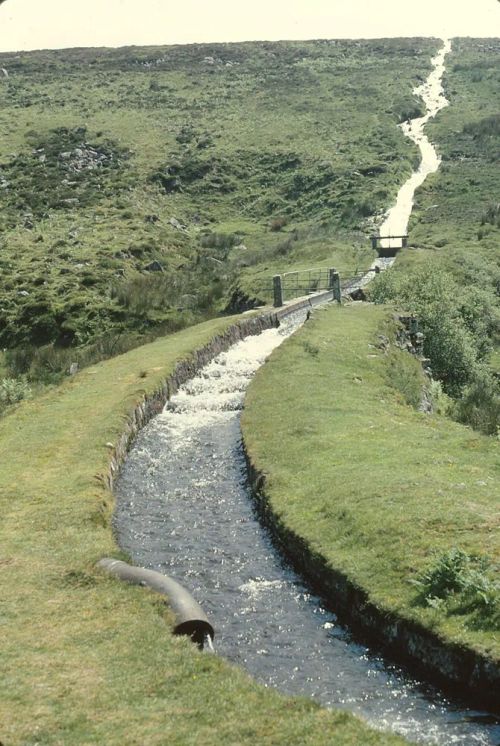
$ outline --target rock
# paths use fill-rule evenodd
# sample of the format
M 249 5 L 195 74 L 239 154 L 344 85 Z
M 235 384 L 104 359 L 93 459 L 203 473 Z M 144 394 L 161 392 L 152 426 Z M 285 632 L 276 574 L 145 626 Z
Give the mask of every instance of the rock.
M 162 267 L 161 263 L 156 260 L 155 260 L 150 263 L 144 267 L 145 272 L 146 271 L 155 272 L 163 272 L 164 270 L 163 265 Z
M 9 75 L 8 71 L 4 68 L 0 68 L 0 72 L 2 77 L 4 78 L 8 78 L 9 76 Z
M 78 371 L 79 367 L 77 362 L 74 362 L 70 364 L 69 375 L 71 376 L 75 375 Z
M 247 247 L 242 243 L 234 247 L 236 249 L 234 250 L 245 251 L 247 250 Z
M 169 224 L 173 227 L 178 230 L 185 230 L 185 226 L 180 223 L 176 218 L 172 217 L 169 221 Z
M 358 301 L 366 301 L 366 294 L 362 288 L 358 288 L 349 293 L 349 297 L 353 300 Z

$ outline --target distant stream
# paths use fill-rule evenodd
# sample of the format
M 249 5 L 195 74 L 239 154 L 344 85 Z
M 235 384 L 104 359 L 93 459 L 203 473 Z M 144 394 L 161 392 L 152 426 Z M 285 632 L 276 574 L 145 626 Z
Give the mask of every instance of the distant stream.
M 414 89 L 413 93 L 423 99 L 427 111 L 425 115 L 405 122 L 401 126 L 402 132 L 417 144 L 421 153 L 421 162 L 418 168 L 399 190 L 396 203 L 388 212 L 385 219 L 380 228 L 380 236 L 406 235 L 409 220 L 413 207 L 414 194 L 417 188 L 422 185 L 428 175 L 437 171 L 441 161 L 434 147 L 425 134 L 424 129 L 428 121 L 435 116 L 442 109 L 448 105 L 442 86 L 442 80 L 445 69 L 445 58 L 452 48 L 450 40 L 443 40 L 443 46 L 436 56 L 432 59 L 433 69 L 424 83 Z M 390 246 L 390 241 L 386 240 L 381 246 Z
M 327 707 L 345 708 L 361 716 L 377 729 L 395 731 L 418 743 L 499 746 L 500 724 L 487 713 L 472 710 L 452 701 L 352 637 L 284 562 L 256 517 L 248 485 L 241 442 L 240 415 L 246 390 L 254 374 L 275 348 L 304 322 L 304 312 L 289 316 L 280 327 L 243 340 L 219 356 L 182 387 L 161 413 L 142 430 L 124 465 L 115 488 L 117 503 L 114 524 L 119 543 L 135 564 L 169 574 L 186 586 L 209 614 L 216 630 L 215 646 L 217 653 L 245 667 L 258 681 L 287 693 L 310 696 Z M 404 208 L 399 202 L 387 218 L 395 221 Z M 437 84 L 431 74 L 426 85 L 436 93 Z M 422 139 L 420 124 L 408 128 Z M 390 233 L 400 232 L 395 223 L 390 224 Z

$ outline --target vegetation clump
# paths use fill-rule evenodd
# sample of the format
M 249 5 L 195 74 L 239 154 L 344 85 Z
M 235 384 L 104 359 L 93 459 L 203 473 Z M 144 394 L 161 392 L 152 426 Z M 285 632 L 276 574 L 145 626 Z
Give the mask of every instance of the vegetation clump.
M 433 375 L 442 382 L 445 392 L 456 400 L 454 411 L 456 418 L 487 434 L 496 434 L 500 426 L 500 391 L 499 382 L 487 366 L 487 361 L 500 330 L 500 313 L 493 290 L 476 286 L 460 286 L 452 272 L 433 263 L 406 270 L 380 274 L 373 283 L 369 296 L 377 303 L 393 302 L 414 313 L 418 318 L 424 337 L 424 353 L 430 360 Z
M 31 390 L 25 377 L 20 377 L 18 378 L 5 378 L 0 381 L 0 405 L 7 406 L 14 404 L 31 397 Z
M 494 569 L 490 559 L 484 556 L 472 555 L 455 547 L 436 557 L 432 565 L 426 568 L 417 579 L 411 581 L 419 590 L 418 601 L 438 610 L 446 607 L 447 613 L 456 614 L 473 613 L 467 624 L 476 627 L 493 628 L 500 629 L 500 583 L 493 578 Z
M 33 131 L 25 135 L 31 150 L 22 152 L 0 166 L 3 187 L 0 192 L 0 203 L 6 216 L 7 225 L 14 227 L 17 219 L 24 215 L 24 227 L 34 228 L 33 220 L 47 217 L 51 210 L 59 210 L 88 207 L 109 198 L 128 186 L 127 180 L 123 178 L 130 152 L 110 140 L 94 143 L 87 141 L 87 129 L 82 126 L 75 128 L 58 127 L 52 130 L 45 136 Z

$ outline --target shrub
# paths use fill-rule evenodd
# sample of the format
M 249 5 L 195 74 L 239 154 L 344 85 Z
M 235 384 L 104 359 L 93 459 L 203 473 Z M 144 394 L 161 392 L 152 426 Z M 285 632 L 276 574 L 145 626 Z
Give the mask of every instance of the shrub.
M 431 403 L 432 411 L 436 413 L 444 416 L 449 414 L 452 407 L 452 401 L 444 392 L 441 382 L 437 380 L 431 379 L 426 388 L 428 397 Z
M 431 599 L 438 598 L 444 600 L 452 593 L 464 590 L 467 584 L 467 574 L 471 561 L 470 556 L 461 550 L 453 547 L 451 550 L 437 557 L 434 563 L 424 571 L 414 583 L 421 588 L 427 602 Z
M 0 403 L 6 406 L 14 404 L 24 399 L 31 397 L 31 390 L 25 377 L 18 378 L 5 378 L 0 381 Z
M 241 242 L 241 237 L 237 234 L 229 233 L 229 234 L 209 232 L 201 235 L 200 241 L 202 248 L 214 248 L 221 249 L 226 252 Z
M 314 345 L 307 340 L 301 344 L 305 352 L 311 356 L 315 358 L 318 357 L 320 351 L 318 346 Z
M 478 121 L 465 124 L 463 128 L 463 132 L 477 138 L 482 139 L 492 137 L 497 137 L 500 133 L 500 114 L 494 114 Z
M 287 222 L 287 218 L 283 217 L 279 217 L 272 220 L 269 227 L 271 232 L 277 232 L 281 231 L 284 226 L 286 226 Z
M 490 577 L 491 563 L 487 557 L 471 555 L 458 548 L 454 548 L 436 557 L 435 562 L 416 579 L 411 582 L 419 588 L 418 602 L 434 608 L 447 608 L 448 613 L 458 614 L 478 610 L 476 616 L 472 623 L 475 627 L 486 627 L 497 626 L 500 614 L 500 588 L 498 583 Z
M 446 393 L 458 398 L 463 388 L 474 380 L 480 360 L 489 346 L 489 336 L 493 331 L 496 322 L 488 309 L 488 295 L 475 288 L 468 292 L 458 285 L 450 273 L 434 265 L 417 269 L 412 275 L 404 275 L 394 271 L 383 273 L 374 280 L 370 296 L 376 303 L 395 302 L 418 317 L 424 336 L 424 353 L 430 359 L 433 374 L 442 381 Z
M 454 417 L 460 422 L 471 426 L 475 429 L 487 435 L 495 435 L 500 432 L 500 384 L 489 371 L 481 370 L 471 385 L 466 387 L 461 397 L 456 403 L 453 412 Z
M 481 225 L 490 224 L 495 225 L 500 228 L 500 203 L 496 203 L 491 205 L 486 209 L 481 218 Z

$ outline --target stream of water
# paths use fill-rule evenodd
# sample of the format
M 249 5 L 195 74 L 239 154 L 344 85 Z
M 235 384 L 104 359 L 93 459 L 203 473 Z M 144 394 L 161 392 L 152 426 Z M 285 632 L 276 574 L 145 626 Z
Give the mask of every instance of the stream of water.
M 255 373 L 272 351 L 304 321 L 305 312 L 287 317 L 282 326 L 245 339 L 217 357 L 179 390 L 162 412 L 139 435 L 115 485 L 117 504 L 114 521 L 118 542 L 135 564 L 171 575 L 188 588 L 210 616 L 216 630 L 216 651 L 230 660 L 244 666 L 259 681 L 287 693 L 309 695 L 326 706 L 350 709 L 379 729 L 395 731 L 419 743 L 499 746 L 500 724 L 490 713 L 473 710 L 451 701 L 430 686 L 418 680 L 351 636 L 284 562 L 255 516 L 246 476 L 239 421 L 246 389 Z M 432 113 L 405 126 L 425 154 L 425 164 L 413 178 L 411 189 L 405 184 L 383 227 L 385 235 L 405 232 L 415 188 L 440 161 L 422 131 L 423 124 L 444 105 L 438 95 L 444 57 L 450 46 L 447 42 L 434 61 L 435 69 L 421 90 Z M 357 282 L 362 286 L 374 275 L 370 273 Z M 384 259 L 379 264 L 382 268 L 391 261 Z
M 421 161 L 418 168 L 399 190 L 395 205 L 389 210 L 380 228 L 380 236 L 400 236 L 406 233 L 413 206 L 414 195 L 417 188 L 422 185 L 428 175 L 438 170 L 441 160 L 435 148 L 424 133 L 425 125 L 442 109 L 448 105 L 442 86 L 442 80 L 445 69 L 445 58 L 452 48 L 450 40 L 444 40 L 442 48 L 432 60 L 433 69 L 424 83 L 413 90 L 414 94 L 422 98 L 426 108 L 426 115 L 404 122 L 401 126 L 403 133 L 416 143 L 421 153 Z M 383 247 L 389 247 L 392 243 L 387 239 L 381 242 Z
M 140 434 L 124 466 L 116 486 L 117 504 L 115 526 L 120 546 L 128 552 L 135 564 L 169 574 L 188 588 L 210 616 L 216 629 L 216 649 L 221 655 L 246 667 L 259 681 L 288 693 L 309 695 L 326 706 L 344 707 L 361 715 L 378 728 L 393 730 L 422 743 L 459 744 L 499 744 L 500 726 L 487 715 L 460 707 L 406 674 L 401 668 L 387 663 L 378 653 L 354 640 L 282 560 L 254 514 L 246 478 L 239 422 L 245 390 L 258 367 L 268 356 L 304 319 L 295 315 L 282 326 L 245 339 L 217 357 L 179 390 L 163 411 Z

